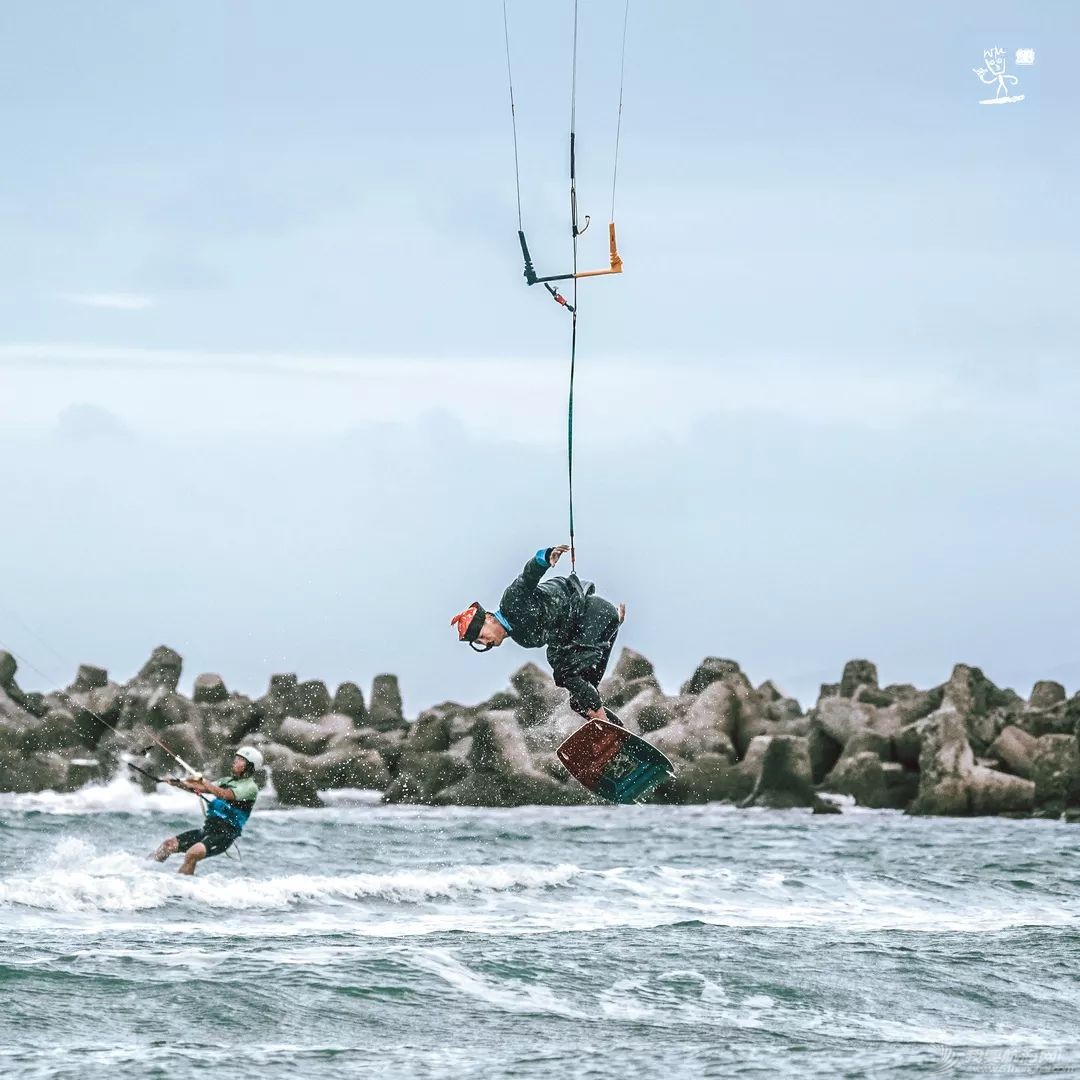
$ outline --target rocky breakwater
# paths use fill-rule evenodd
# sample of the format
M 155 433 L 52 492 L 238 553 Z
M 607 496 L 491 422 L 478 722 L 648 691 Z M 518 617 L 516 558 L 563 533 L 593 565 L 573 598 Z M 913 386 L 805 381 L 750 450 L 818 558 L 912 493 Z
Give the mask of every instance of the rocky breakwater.
M 377 675 L 366 700 L 358 684 L 346 681 L 332 694 L 323 682 L 275 674 L 265 695 L 254 699 L 229 691 L 219 674 L 198 675 L 190 698 L 180 693 L 181 657 L 161 646 L 130 681 L 114 684 L 103 669 L 83 666 L 69 688 L 48 694 L 24 693 L 17 684 L 15 659 L 0 652 L 0 791 L 69 790 L 122 769 L 122 754 L 149 750 L 153 768 L 170 768 L 155 738 L 206 773 L 220 772 L 240 740 L 262 748 L 280 802 L 318 807 L 322 790 L 346 787 L 377 788 L 385 801 L 437 805 L 581 804 L 593 801 L 558 762 L 554 748 L 581 723 L 549 676 L 531 662 L 514 673 L 510 686 L 475 706 L 446 701 L 406 720 L 396 677 Z M 605 701 L 633 731 L 646 737 L 676 763 L 677 776 L 654 792 L 651 800 L 675 804 L 724 800 L 748 807 L 805 807 L 824 814 L 846 803 L 927 815 L 1011 814 L 1080 817 L 1079 695 L 1069 698 L 1057 682 L 1037 682 L 1029 700 L 995 685 L 977 668 L 959 664 L 945 684 L 923 691 L 907 684 L 881 687 L 872 662 L 853 659 L 807 712 L 770 681 L 754 686 L 735 661 L 707 657 L 675 694 L 665 694 L 648 659 L 626 648 L 602 688 Z
M 17 664 L 11 655 L 0 651 L 0 792 L 73 791 L 89 781 L 102 781 L 123 770 L 125 756 L 151 772 L 176 773 L 176 763 L 161 749 L 162 745 L 206 775 L 224 775 L 236 747 L 243 741 L 261 747 L 282 803 L 320 806 L 318 791 L 339 787 L 386 788 L 406 728 L 397 678 L 382 674 L 373 681 L 369 707 L 356 683 L 343 682 L 332 696 L 321 681 L 300 682 L 295 674 L 273 675 L 267 693 L 256 699 L 229 690 L 220 674 L 198 674 L 190 698 L 179 691 L 183 660 L 176 651 L 161 645 L 129 681 L 113 683 L 105 669 L 83 665 L 67 688 L 46 694 L 22 691 L 16 680 Z

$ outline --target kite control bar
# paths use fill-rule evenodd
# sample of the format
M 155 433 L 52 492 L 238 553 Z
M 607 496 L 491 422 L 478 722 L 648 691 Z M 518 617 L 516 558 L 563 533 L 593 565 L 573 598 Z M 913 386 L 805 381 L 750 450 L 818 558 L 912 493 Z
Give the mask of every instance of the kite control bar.
M 524 233 L 519 229 L 518 235 L 524 262 L 523 276 L 529 286 L 539 283 L 547 284 L 548 290 L 557 301 L 573 311 L 573 309 L 548 283 L 622 273 L 623 263 L 617 249 L 615 225 L 612 221 L 609 225 L 609 268 L 557 275 L 537 276 Z
M 153 781 L 160 784 L 162 783 L 178 787 L 183 787 L 182 781 L 178 778 L 172 777 L 162 777 L 152 774 L 131 762 L 126 760 L 127 767 L 149 780 Z M 206 798 L 203 794 L 184 788 L 194 794 L 205 803 L 209 804 L 210 800 Z
M 576 101 L 578 42 L 578 0 L 573 1 L 573 41 L 570 98 L 569 153 L 569 196 L 573 262 L 571 273 L 538 276 L 535 268 L 524 232 L 518 147 L 517 119 L 512 70 L 507 0 L 503 0 L 503 20 L 514 157 L 514 166 L 519 242 L 523 259 L 525 280 L 528 285 L 544 284 L 554 299 L 576 316 L 578 279 L 619 274 L 623 272 L 623 262 L 617 250 L 615 219 L 615 193 L 617 180 L 625 66 L 626 40 L 629 0 L 624 11 L 618 104 L 609 224 L 609 267 L 600 269 L 582 271 L 578 269 L 578 238 L 589 228 L 590 216 L 585 214 L 583 226 L 579 222 L 576 182 Z M 573 280 L 573 304 L 568 302 L 551 283 Z
M 578 279 L 622 273 L 623 263 L 618 253 L 615 228 L 614 222 L 609 222 L 609 253 L 610 265 L 608 269 L 585 271 L 580 271 L 574 275 Z

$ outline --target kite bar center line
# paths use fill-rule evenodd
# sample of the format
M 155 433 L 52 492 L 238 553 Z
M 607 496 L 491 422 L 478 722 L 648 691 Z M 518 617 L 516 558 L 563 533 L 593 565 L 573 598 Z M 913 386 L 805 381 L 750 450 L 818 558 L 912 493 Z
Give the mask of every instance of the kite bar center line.
M 579 279 L 621 274 L 624 266 L 618 252 L 614 219 L 624 91 L 629 0 L 625 0 L 621 38 L 618 97 L 612 169 L 611 214 L 609 221 L 609 266 L 595 270 L 580 270 L 578 240 L 589 228 L 590 216 L 586 213 L 582 226 L 579 216 L 576 186 L 576 106 L 577 92 L 580 0 L 573 1 L 569 142 L 569 187 L 572 267 L 569 273 L 537 275 L 524 230 L 521 190 L 518 126 L 513 79 L 509 24 L 508 0 L 502 0 L 503 26 L 513 143 L 516 205 L 518 221 L 518 237 L 523 260 L 525 281 L 528 285 L 543 284 L 554 300 L 571 313 L 570 367 L 567 406 L 567 463 L 569 542 L 572 572 L 576 573 L 576 531 L 574 497 L 574 437 L 576 364 L 579 298 Z M 567 300 L 552 282 L 572 281 L 571 301 Z
M 574 508 L 574 396 L 576 365 L 577 329 L 579 303 L 578 294 L 578 215 L 576 192 L 576 171 L 575 148 L 578 29 L 578 0 L 574 0 L 570 127 L 569 144 L 570 188 L 573 280 L 573 307 L 572 311 L 570 369 L 569 378 L 567 447 L 568 469 L 569 537 L 570 542 L 571 572 L 576 574 L 576 546 Z

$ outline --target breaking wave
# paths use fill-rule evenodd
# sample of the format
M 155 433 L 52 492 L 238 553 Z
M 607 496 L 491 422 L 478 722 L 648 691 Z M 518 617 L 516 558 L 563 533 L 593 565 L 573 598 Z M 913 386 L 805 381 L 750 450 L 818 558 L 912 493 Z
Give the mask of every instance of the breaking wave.
M 565 864 L 547 868 L 513 864 L 336 875 L 295 874 L 261 879 L 220 875 L 186 878 L 175 873 L 176 861 L 163 867 L 126 853 L 97 854 L 79 839 L 62 840 L 41 867 L 0 881 L 0 908 L 24 908 L 66 913 L 147 911 L 185 902 L 212 909 L 239 911 L 281 911 L 302 905 L 340 905 L 355 901 L 374 900 L 405 904 L 473 897 L 488 893 L 544 889 L 565 885 L 582 871 L 577 866 Z
M 48 791 L 23 794 L 0 793 L 0 809 L 26 812 L 63 815 L 79 815 L 111 813 L 189 812 L 192 807 L 192 795 L 161 784 L 149 795 L 133 780 L 120 773 L 105 783 L 91 783 L 73 792 L 63 793 Z
M 513 934 L 633 928 L 720 926 L 736 929 L 829 928 L 858 932 L 892 930 L 981 934 L 1023 927 L 1072 924 L 1078 917 L 1077 903 L 1035 896 L 1004 881 L 994 889 L 967 893 L 929 879 L 916 884 L 870 873 L 837 877 L 805 870 L 790 874 L 700 866 L 611 867 L 599 870 L 567 862 L 541 866 L 520 862 L 388 869 L 384 872 L 324 874 L 299 873 L 257 878 L 239 867 L 188 878 L 176 874 L 176 859 L 164 867 L 128 853 L 101 853 L 81 839 L 62 839 L 42 862 L 0 881 L 0 909 L 67 915 L 150 912 L 176 906 L 174 914 L 213 933 L 254 913 L 303 912 L 324 927 L 358 932 L 416 934 L 450 929 Z

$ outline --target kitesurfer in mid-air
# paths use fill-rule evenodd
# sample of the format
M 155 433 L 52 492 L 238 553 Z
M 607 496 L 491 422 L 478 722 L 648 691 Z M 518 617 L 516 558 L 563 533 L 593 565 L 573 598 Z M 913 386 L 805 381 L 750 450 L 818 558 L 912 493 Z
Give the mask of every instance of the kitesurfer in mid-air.
M 259 794 L 253 773 L 263 765 L 263 755 L 254 747 L 244 746 L 237 750 L 232 763 L 230 776 L 211 783 L 201 778 L 171 779 L 168 783 L 197 794 L 210 796 L 203 826 L 165 839 L 151 857 L 162 863 L 173 853 L 181 852 L 186 855 L 178 873 L 193 875 L 198 864 L 203 858 L 223 853 L 238 839 Z
M 571 707 L 585 718 L 606 720 L 622 725 L 615 715 L 604 708 L 598 688 L 604 674 L 625 612 L 625 604 L 615 605 L 596 595 L 593 583 L 582 583 L 574 572 L 568 577 L 554 577 L 542 582 L 541 578 L 569 549 L 567 544 L 539 550 L 504 592 L 498 610 L 489 613 L 476 601 L 450 621 L 458 630 L 459 640 L 468 643 L 474 650 L 484 652 L 502 644 L 507 637 L 526 648 L 547 647 L 547 656 L 556 684 L 569 690 Z

